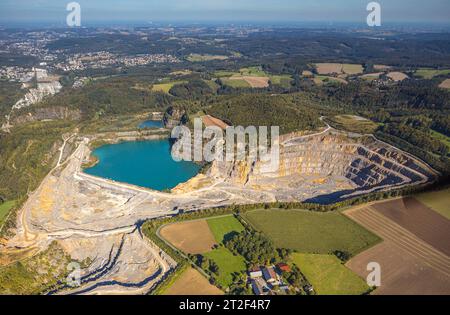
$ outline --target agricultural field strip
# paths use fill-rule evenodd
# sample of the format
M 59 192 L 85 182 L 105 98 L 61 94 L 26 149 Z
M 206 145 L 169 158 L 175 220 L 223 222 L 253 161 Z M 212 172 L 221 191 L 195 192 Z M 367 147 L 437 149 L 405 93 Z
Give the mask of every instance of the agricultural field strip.
M 165 289 L 162 293 L 162 295 L 224 295 L 223 291 L 212 285 L 208 281 L 203 275 L 199 273 L 196 269 L 188 267 L 181 275 L 179 275 L 172 285 Z
M 450 228 L 450 221 L 434 211 L 426 207 L 414 198 L 410 197 L 405 197 L 394 202 L 387 202 L 383 204 L 374 205 L 372 208 L 380 214 L 407 230 L 426 243 L 448 256 L 450 256 L 450 243 L 448 243 Z
M 161 240 L 168 246 L 174 250 L 176 252 L 181 255 L 184 259 L 189 260 L 189 257 L 181 250 L 176 247 L 171 243 L 167 240 L 160 234 L 160 230 L 166 226 L 168 225 L 163 225 L 159 227 L 156 232 L 156 236 Z M 199 267 L 194 265 L 195 270 L 199 271 L 200 273 L 208 279 L 211 277 L 203 270 Z M 173 258 L 169 256 L 171 258 L 169 259 L 173 259 Z M 169 255 L 165 254 L 166 255 L 168 256 Z
M 369 287 L 365 281 L 361 277 L 346 266 L 334 255 L 320 254 L 309 254 L 293 253 L 293 262 L 302 269 L 306 277 L 313 285 L 319 295 L 341 294 L 358 295 L 362 294 L 368 291 Z M 305 259 L 304 263 L 301 262 Z
M 281 248 L 288 248 L 296 250 L 301 253 L 307 253 L 326 254 L 333 250 L 339 248 L 355 254 L 371 247 L 382 239 L 380 238 L 357 223 L 340 213 L 330 212 L 323 213 L 319 212 L 315 212 L 297 209 L 285 210 L 288 213 L 283 217 L 289 217 L 290 220 L 282 222 L 278 221 L 280 217 L 280 210 L 276 209 L 264 210 L 260 209 L 246 212 L 242 217 L 254 230 L 260 231 L 270 238 L 274 237 L 272 241 Z M 302 249 L 290 246 L 286 244 L 278 244 L 277 239 L 277 235 L 285 239 L 292 238 L 296 243 L 299 242 L 314 244 L 294 234 L 303 231 L 314 238 L 321 239 L 320 235 L 310 235 L 314 232 L 307 230 L 304 227 L 297 225 L 294 230 L 292 223 L 299 221 L 308 222 L 309 215 L 311 220 L 314 217 L 313 221 L 308 224 L 313 225 L 326 225 L 330 223 L 322 220 L 324 218 L 334 216 L 333 221 L 333 226 L 336 226 L 337 230 L 321 231 L 324 233 L 332 235 L 340 229 L 347 231 L 350 230 L 353 225 L 373 236 L 377 240 L 367 240 L 368 234 L 364 238 L 366 244 L 357 247 L 351 250 L 343 245 L 329 245 L 327 249 L 322 249 L 316 244 L 312 246 L 315 248 L 306 249 L 301 245 Z M 260 221 L 254 220 L 258 217 L 252 217 L 252 215 L 262 211 L 263 217 L 266 210 L 277 214 L 273 218 L 267 217 Z M 274 227 L 281 226 L 279 233 L 268 227 Z M 322 244 L 330 242 L 322 237 Z M 358 235 L 354 234 L 353 237 L 360 239 L 361 234 Z M 299 216 L 297 219 L 291 216 L 294 213 Z M 269 225 L 264 227 L 263 222 Z M 318 228 L 311 228 L 314 230 L 318 230 Z M 372 245 L 367 245 L 368 241 Z M 344 221 L 337 219 L 342 218 Z M 315 220 L 319 220 L 314 223 Z
M 431 259 L 425 251 L 419 251 L 415 250 L 412 244 L 409 243 L 412 241 L 403 242 L 398 240 L 394 241 L 394 240 L 398 235 L 384 231 L 377 230 L 378 235 L 391 242 L 392 244 L 403 252 L 419 260 L 431 268 L 443 274 L 448 277 L 450 277 L 450 274 L 448 273 L 449 267 L 440 262 L 436 262 Z M 378 228 L 373 226 L 377 223 L 370 223 L 363 218 L 361 218 L 358 222 L 365 225 L 369 229 L 374 231 Z M 418 240 L 412 240 L 415 242 Z
M 212 248 L 216 242 L 213 234 L 206 219 L 199 219 L 197 220 L 193 220 L 171 223 L 164 225 L 158 229 L 158 236 L 164 240 L 170 243 L 178 249 L 186 253 L 197 254 L 205 253 L 212 250 Z
M 417 236 L 414 235 L 408 231 L 399 226 L 404 231 L 397 230 L 392 224 L 396 225 L 397 224 L 377 213 L 361 213 L 362 217 L 373 223 L 375 218 L 376 219 L 385 224 L 384 229 L 388 232 L 398 233 L 401 234 L 401 240 L 412 240 L 416 241 Z M 417 243 L 414 249 L 418 249 L 420 253 L 427 251 L 427 257 L 428 259 L 431 255 L 435 260 L 437 262 L 446 264 L 450 263 L 450 259 L 443 253 L 437 250 L 429 244 L 422 241 Z M 378 216 L 378 218 L 374 217 Z
M 438 263 L 443 264 L 450 269 L 450 258 L 427 243 L 421 240 L 416 236 L 389 219 L 378 213 L 375 212 L 377 211 L 372 209 L 365 212 L 361 212 L 358 214 L 370 224 L 374 225 L 378 221 L 383 224 L 383 228 L 382 232 L 387 234 L 385 235 L 392 236 L 394 232 L 400 235 L 395 235 L 397 242 L 404 243 L 401 241 L 413 241 L 415 246 L 411 246 L 413 252 L 421 254 L 425 252 L 427 256 L 424 258 L 429 258 Z M 408 242 L 408 247 L 410 245 Z
M 433 79 L 434 77 L 439 76 L 450 74 L 450 69 L 444 69 L 438 70 L 440 69 L 422 68 L 418 68 L 414 73 L 414 75 L 420 77 L 424 79 Z
M 419 259 L 432 268 L 443 273 L 448 276 L 450 276 L 450 258 L 443 253 L 440 252 L 430 245 L 424 242 L 411 233 L 400 226 L 379 214 L 374 209 L 366 208 L 362 210 L 348 212 L 344 213 L 356 221 L 360 224 L 368 228 L 383 238 L 383 239 L 391 241 L 395 246 L 403 250 L 409 254 Z
M 450 188 L 440 191 L 433 191 L 415 196 L 415 200 L 416 199 L 424 205 L 434 211 L 438 212 L 449 220 L 450 220 L 450 208 L 447 206 L 450 202 Z
M 209 222 L 210 221 L 218 220 L 228 218 L 234 218 L 232 214 L 226 214 L 224 215 L 214 216 L 210 217 L 176 222 L 163 225 L 158 228 L 156 235 L 164 242 L 173 249 L 182 255 L 186 259 L 191 262 L 189 257 L 185 250 L 181 247 L 179 248 L 168 239 L 163 236 L 162 230 L 166 227 L 192 223 L 203 221 L 209 226 L 210 232 L 212 237 L 215 238 L 217 243 L 221 243 L 223 241 L 216 238 L 220 238 L 215 234 L 223 232 L 219 230 L 214 231 Z M 222 271 L 228 268 L 237 267 L 228 265 L 233 262 L 237 264 L 243 264 L 239 267 L 243 272 L 245 269 L 245 264 L 242 263 L 243 259 L 240 255 L 234 257 L 233 253 L 226 248 L 222 247 L 216 249 L 211 249 L 200 254 L 213 260 L 219 265 Z M 231 272 L 224 272 L 217 278 L 221 281 L 226 281 L 227 277 L 231 281 Z M 210 276 L 201 268 L 197 266 L 193 267 L 209 280 Z M 238 220 L 234 219 L 239 226 L 237 229 L 243 229 Z M 230 255 L 223 260 L 222 255 Z M 222 282 L 222 285 L 226 286 L 230 285 Z

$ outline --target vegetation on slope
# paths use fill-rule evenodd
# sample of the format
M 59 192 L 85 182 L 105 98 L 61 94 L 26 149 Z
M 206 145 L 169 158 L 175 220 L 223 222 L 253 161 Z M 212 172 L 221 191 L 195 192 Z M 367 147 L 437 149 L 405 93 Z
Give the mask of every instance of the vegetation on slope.
M 12 200 L 14 201 L 8 201 L 1 203 L 0 204 L 0 231 L 2 230 L 3 224 L 10 210 L 15 206 L 16 202 L 16 201 Z
M 164 110 L 169 104 L 170 96 L 160 93 L 153 93 L 149 90 L 143 90 L 129 87 L 135 86 L 137 82 L 144 82 L 132 77 L 118 77 L 95 81 L 87 85 L 80 89 L 66 89 L 50 98 L 46 99 L 34 107 L 53 107 L 63 104 L 71 108 L 80 109 L 83 115 L 83 119 L 94 119 L 106 115 L 115 115 L 135 113 L 151 109 L 155 109 Z M 18 112 L 18 114 L 32 110 L 28 108 Z
M 322 113 L 331 111 L 322 106 L 312 98 L 301 94 L 271 96 L 266 94 L 262 95 L 258 94 L 247 94 L 243 95 L 217 99 L 217 103 L 205 110 L 209 114 L 237 126 L 279 126 L 282 134 L 298 130 L 313 130 L 323 126 L 319 119 Z
M 18 198 L 35 189 L 53 166 L 55 161 L 58 145 L 62 143 L 61 137 L 63 133 L 70 131 L 73 127 L 72 122 L 62 121 L 57 121 L 53 122 L 40 122 L 19 126 L 13 129 L 13 132 L 9 134 L 2 134 L 0 137 L 0 195 L 8 200 Z
M 25 90 L 21 90 L 21 84 L 19 83 L 0 80 L 0 127 L 5 120 L 5 115 L 9 114 L 13 105 L 25 94 Z
M 364 134 L 373 134 L 379 127 L 379 125 L 371 121 L 364 118 L 358 116 L 346 115 L 339 115 L 332 117 L 327 117 L 326 120 L 331 126 L 337 129 L 342 130 Z
M 70 262 L 70 257 L 68 257 L 60 246 L 54 241 L 47 250 L 25 260 L 17 262 L 4 267 L 0 267 L 0 290 L 1 294 L 17 294 L 22 295 L 39 294 L 44 293 L 56 286 L 62 280 L 68 275 L 67 266 Z

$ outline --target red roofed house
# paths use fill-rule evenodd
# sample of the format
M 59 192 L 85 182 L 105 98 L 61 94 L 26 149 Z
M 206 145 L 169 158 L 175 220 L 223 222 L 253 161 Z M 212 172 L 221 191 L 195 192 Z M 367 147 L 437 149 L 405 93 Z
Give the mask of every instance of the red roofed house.
M 284 263 L 281 263 L 277 264 L 277 267 L 280 272 L 291 272 L 291 270 L 290 266 Z

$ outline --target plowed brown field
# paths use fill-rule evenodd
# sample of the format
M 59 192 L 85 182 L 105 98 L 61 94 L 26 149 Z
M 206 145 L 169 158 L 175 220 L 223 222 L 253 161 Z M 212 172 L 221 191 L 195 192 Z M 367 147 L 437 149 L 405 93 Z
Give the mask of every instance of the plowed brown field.
M 443 81 L 439 86 L 441 88 L 450 89 L 450 79 L 447 79 Z
M 216 243 L 215 239 L 210 229 L 206 220 L 199 220 L 195 221 L 183 222 L 167 225 L 161 229 L 160 234 L 163 238 L 182 251 L 191 254 L 201 254 L 210 251 Z
M 243 76 L 242 78 L 249 84 L 250 84 L 252 88 L 264 88 L 269 86 L 269 78 L 267 77 L 248 76 Z
M 214 286 L 209 283 L 207 279 L 196 270 L 192 268 L 188 268 L 174 283 L 171 287 L 164 292 L 164 295 L 222 295 L 224 294 L 221 290 Z
M 373 205 L 374 209 L 410 232 L 416 236 L 450 257 L 450 221 L 441 215 L 427 207 L 412 197 L 406 197 L 408 198 L 399 199 Z
M 423 238 L 442 245 L 444 241 L 438 242 L 430 229 L 420 227 L 421 223 L 417 220 L 422 219 L 425 227 L 433 221 L 433 211 L 429 219 L 423 208 L 417 206 L 416 200 L 406 200 L 398 199 L 365 207 L 361 207 L 349 210 L 343 213 L 384 239 L 382 243 L 352 258 L 346 265 L 365 279 L 370 271 L 366 270 L 368 262 L 378 262 L 381 267 L 381 286 L 374 291 L 375 294 L 450 294 L 450 257 L 410 231 L 420 232 Z M 449 238 L 450 229 L 446 232 L 436 231 L 446 242 Z M 408 229 L 385 216 L 382 212 L 395 216 L 397 221 L 405 225 Z
M 222 129 L 226 129 L 228 126 L 226 123 L 219 119 L 211 116 L 210 115 L 206 115 L 202 117 L 202 121 L 205 126 L 208 127 L 212 126 L 216 126 Z

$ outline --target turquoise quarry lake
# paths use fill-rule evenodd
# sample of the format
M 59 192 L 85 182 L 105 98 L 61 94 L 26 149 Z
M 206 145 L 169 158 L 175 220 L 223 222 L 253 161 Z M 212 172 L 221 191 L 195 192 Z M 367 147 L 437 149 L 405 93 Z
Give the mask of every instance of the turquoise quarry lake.
M 95 166 L 84 170 L 88 174 L 157 190 L 171 189 L 197 175 L 201 167 L 193 162 L 175 162 L 172 158 L 170 150 L 170 144 L 168 140 L 163 140 L 140 141 L 126 142 L 102 146 L 94 150 L 93 154 L 100 160 Z

